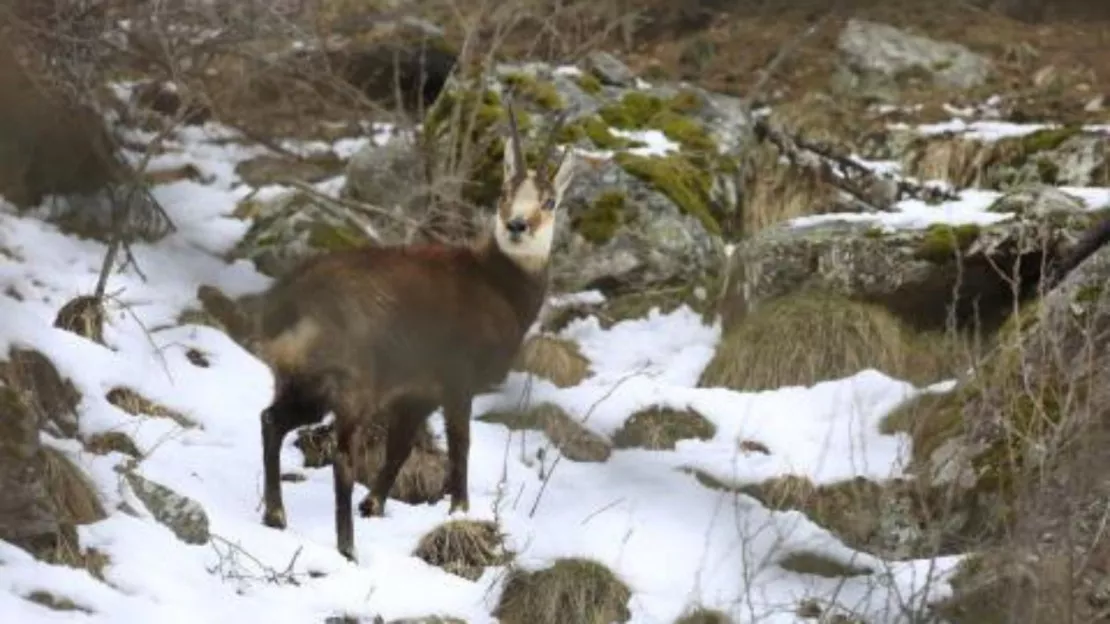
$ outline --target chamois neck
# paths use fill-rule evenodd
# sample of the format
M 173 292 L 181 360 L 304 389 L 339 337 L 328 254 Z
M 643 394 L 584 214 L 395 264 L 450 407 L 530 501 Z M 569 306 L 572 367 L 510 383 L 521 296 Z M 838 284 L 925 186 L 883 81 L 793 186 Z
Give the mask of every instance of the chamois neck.
M 546 296 L 549 280 L 548 262 L 523 267 L 518 258 L 512 257 L 504 252 L 492 235 L 487 235 L 478 242 L 473 250 L 489 281 L 512 305 L 523 327 L 530 327 L 536 318 Z

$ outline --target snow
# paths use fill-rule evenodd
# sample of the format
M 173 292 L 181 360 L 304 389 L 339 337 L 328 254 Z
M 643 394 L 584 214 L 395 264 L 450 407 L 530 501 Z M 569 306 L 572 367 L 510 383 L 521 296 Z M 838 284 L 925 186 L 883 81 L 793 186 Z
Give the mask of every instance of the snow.
M 266 528 L 260 522 L 261 455 L 258 416 L 271 397 L 273 377 L 261 363 L 219 331 L 175 322 L 201 284 L 212 284 L 232 296 L 262 290 L 270 281 L 245 262 L 226 263 L 222 258 L 248 227 L 229 215 L 248 192 L 233 173 L 236 163 L 261 152 L 229 140 L 227 130 L 212 124 L 176 133 L 153 163 L 159 169 L 191 164 L 207 176 L 203 182 L 178 181 L 154 189 L 179 229 L 157 244 L 138 244 L 132 249 L 145 281 L 131 268 L 112 275 L 108 289 L 113 295 L 105 348 L 51 326 L 62 303 L 93 288 L 105 246 L 72 238 L 5 205 L 0 220 L 0 246 L 15 256 L 0 263 L 0 292 L 13 289 L 21 298 L 0 297 L 0 350 L 16 344 L 43 351 L 81 391 L 80 435 L 124 430 L 144 453 L 137 472 L 199 502 L 210 518 L 212 544 L 185 545 L 147 513 L 116 470 L 124 456 L 90 454 L 73 441 L 49 440 L 85 469 L 100 491 L 110 517 L 80 528 L 82 544 L 107 553 L 106 584 L 81 571 L 39 562 L 10 544 L 0 542 L 0 620 L 11 622 L 318 622 L 331 615 L 396 618 L 444 614 L 475 624 L 490 622 L 505 570 L 491 567 L 476 582 L 453 576 L 410 555 L 421 537 L 448 518 L 448 501 L 414 506 L 390 500 L 385 518 L 355 519 L 358 564 L 348 563 L 335 550 L 331 469 L 305 469 L 290 434 L 282 451 L 283 470 L 301 472 L 305 481 L 283 484 L 289 526 L 284 532 Z M 735 486 L 793 474 L 820 484 L 858 477 L 888 480 L 902 475 L 910 445 L 905 435 L 880 435 L 877 424 L 889 410 L 920 392 L 943 391 L 944 385 L 922 389 L 873 369 L 813 385 L 747 393 L 695 386 L 721 335 L 688 307 L 664 315 L 656 312 L 603 329 L 595 318 L 579 319 L 560 331 L 590 360 L 590 376 L 578 386 L 561 389 L 544 380 L 513 372 L 499 390 L 475 398 L 474 415 L 527 403 L 554 402 L 601 436 L 613 434 L 635 410 L 651 406 L 695 409 L 718 427 L 713 439 L 680 441 L 671 451 L 616 450 L 606 463 L 555 462 L 558 455 L 540 431 L 511 432 L 503 426 L 474 420 L 470 457 L 471 518 L 498 521 L 521 568 L 541 569 L 560 557 L 583 556 L 607 565 L 632 588 L 632 623 L 668 623 L 693 605 L 723 610 L 740 622 L 799 622 L 794 610 L 803 599 L 831 600 L 872 621 L 895 622 L 894 608 L 916 594 L 919 601 L 941 599 L 949 589 L 943 579 L 959 558 L 892 562 L 855 551 L 798 512 L 772 512 L 753 498 L 704 487 L 690 472 L 698 470 Z M 885 227 L 922 227 L 932 223 L 987 223 L 1008 217 L 984 211 L 999 194 L 966 189 L 959 200 L 936 207 L 906 200 L 893 214 L 831 215 L 794 220 L 796 226 L 827 219 L 870 220 Z M 799 550 L 869 565 L 874 574 L 831 580 L 786 571 L 775 563 Z M 107 402 L 105 393 L 123 385 L 186 416 L 199 426 L 185 429 L 168 419 L 132 417 Z M 40 589 L 71 600 L 89 613 L 52 611 L 22 598 Z M 1107 189 L 1068 189 L 1094 207 L 1110 201 Z M 554 304 L 599 301 L 597 292 L 562 295 Z M 643 132 L 636 137 L 664 153 L 671 148 L 659 136 Z M 185 356 L 190 348 L 206 354 L 210 366 L 198 367 Z M 351 141 L 327 148 L 349 155 L 364 144 Z M 770 454 L 743 452 L 741 442 L 759 442 Z M 333 193 L 343 181 L 341 176 L 317 186 Z M 442 444 L 442 418 L 437 412 L 431 423 Z M 267 581 L 267 574 L 285 570 L 279 581 Z M 139 516 L 118 510 L 125 501 Z M 356 484 L 356 501 L 367 490 Z

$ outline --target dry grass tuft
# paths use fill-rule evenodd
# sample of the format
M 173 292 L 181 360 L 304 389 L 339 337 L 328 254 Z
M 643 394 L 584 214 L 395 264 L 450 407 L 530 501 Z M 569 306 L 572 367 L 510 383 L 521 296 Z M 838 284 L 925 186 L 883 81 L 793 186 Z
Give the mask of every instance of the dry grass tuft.
M 99 298 L 92 296 L 80 296 L 66 303 L 59 311 L 54 322 L 54 327 L 71 332 L 100 344 L 104 344 L 103 333 L 106 317 L 106 311 L 102 302 Z
M 689 611 L 678 618 L 674 624 L 733 624 L 733 619 L 726 614 L 720 611 L 700 607 Z
M 390 498 L 410 504 L 435 503 L 444 497 L 443 486 L 447 472 L 447 454 L 437 447 L 426 425 L 419 435 L 411 453 L 401 469 L 390 493 Z M 334 436 L 331 424 L 299 429 L 294 445 L 304 454 L 304 466 L 308 468 L 318 468 L 331 465 L 334 454 Z M 384 433 L 371 426 L 364 434 L 360 456 L 361 460 L 356 468 L 356 480 L 370 488 L 385 457 Z
M 504 550 L 503 537 L 496 523 L 489 521 L 451 520 L 437 527 L 421 538 L 413 554 L 431 565 L 439 567 L 448 572 L 473 581 L 479 578 L 486 567 L 503 565 L 509 561 L 512 555 Z
M 750 187 L 750 197 L 746 200 L 743 228 L 746 235 L 750 235 L 770 226 L 792 218 L 830 212 L 837 208 L 836 200 L 839 192 L 833 186 L 822 181 L 814 169 L 791 165 L 780 162 L 780 153 L 774 146 L 761 145 L 753 150 L 753 171 Z
M 79 605 L 72 600 L 66 597 L 56 595 L 50 592 L 42 590 L 36 590 L 24 596 L 24 599 L 55 611 L 79 611 L 88 614 L 93 614 L 92 610 L 86 607 Z
M 703 416 L 692 409 L 679 410 L 662 406 L 653 406 L 634 413 L 613 436 L 613 443 L 616 448 L 642 448 L 656 450 L 673 450 L 679 440 L 692 439 L 708 440 L 716 434 L 716 426 Z
M 820 576 L 828 578 L 839 578 L 871 574 L 873 571 L 867 568 L 851 566 L 822 554 L 808 551 L 798 551 L 788 554 L 777 562 L 780 568 L 796 573 Z
M 560 407 L 550 403 L 542 403 L 527 410 L 505 411 L 490 411 L 476 418 L 484 422 L 501 424 L 513 430 L 533 430 L 542 431 L 568 460 L 582 462 L 605 462 L 611 454 L 611 448 L 608 442 L 582 425 Z
M 622 293 L 611 297 L 601 303 L 585 303 L 564 305 L 554 310 L 541 321 L 542 331 L 555 333 L 561 331 L 574 321 L 590 317 L 596 318 L 600 327 L 607 329 L 620 322 L 647 317 L 653 310 L 660 314 L 669 314 L 685 305 L 707 319 L 715 313 L 714 300 L 710 295 L 717 289 L 708 279 L 706 283 L 671 287 L 664 287 L 647 291 Z
M 143 455 L 129 435 L 119 431 L 109 431 L 94 434 L 84 441 L 84 448 L 88 451 L 97 455 L 105 455 L 115 451 L 137 459 Z
M 577 344 L 569 340 L 541 334 L 530 337 L 522 345 L 513 366 L 513 370 L 530 373 L 546 379 L 561 388 L 572 387 L 581 383 L 589 374 L 590 361 L 581 353 Z
M 157 403 L 143 396 L 133 389 L 122 386 L 118 386 L 110 390 L 106 396 L 108 402 L 131 415 L 136 416 L 147 416 L 170 419 L 185 428 L 194 428 L 198 426 L 195 422 L 178 412 Z
M 95 578 L 101 581 L 105 580 L 104 571 L 111 562 L 107 554 L 94 548 L 82 549 L 77 545 L 76 535 L 60 538 L 52 549 L 45 553 L 42 558 L 45 562 L 56 565 L 64 565 L 71 568 L 86 571 Z
M 44 445 L 41 450 L 43 458 L 43 469 L 47 491 L 57 512 L 59 523 L 70 525 L 81 525 L 96 522 L 107 517 L 95 487 L 87 478 L 82 470 L 60 451 Z
M 559 559 L 552 567 L 534 572 L 515 571 L 506 580 L 499 604 L 494 614 L 503 624 L 563 624 L 570 622 L 585 624 L 609 624 L 629 621 L 630 615 L 627 604 L 631 596 L 629 588 L 605 566 L 591 560 L 576 558 Z
M 700 387 L 725 387 L 738 390 L 754 391 L 801 385 L 808 386 L 822 381 L 846 377 L 868 368 L 878 369 L 886 374 L 918 384 L 927 384 L 952 377 L 950 371 L 959 364 L 955 341 L 943 336 L 931 336 L 916 333 L 885 308 L 832 295 L 805 292 L 766 301 L 746 316 L 723 336 L 715 354 L 699 380 Z

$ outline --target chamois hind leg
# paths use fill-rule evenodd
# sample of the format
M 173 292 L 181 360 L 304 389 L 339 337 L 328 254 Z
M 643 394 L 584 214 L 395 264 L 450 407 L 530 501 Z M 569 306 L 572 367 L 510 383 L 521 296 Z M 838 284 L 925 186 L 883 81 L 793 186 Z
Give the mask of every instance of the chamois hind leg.
M 400 471 L 411 452 L 418 433 L 421 427 L 436 407 L 434 403 L 418 399 L 401 398 L 393 401 L 385 410 L 384 415 L 387 425 L 386 454 L 374 481 L 372 490 L 360 504 L 360 513 L 365 517 L 384 515 L 384 508 L 390 492 Z
M 350 561 L 357 562 L 354 546 L 352 499 L 354 478 L 359 452 L 358 435 L 360 422 L 357 418 L 357 414 L 346 414 L 336 413 L 336 444 L 333 462 L 333 472 L 335 503 L 335 520 L 337 547 L 340 553 Z
M 451 498 L 449 513 L 457 511 L 467 512 L 469 508 L 468 493 L 468 461 L 470 438 L 470 426 L 472 398 L 468 393 L 451 393 L 444 404 L 444 416 L 448 450 L 449 467 L 445 489 Z
M 321 422 L 328 410 L 320 398 L 308 390 L 306 385 L 294 380 L 277 379 L 278 390 L 273 401 L 260 415 L 264 474 L 264 504 L 263 525 L 283 530 L 286 526 L 286 516 L 282 500 L 280 454 L 282 443 L 288 432 L 299 427 Z

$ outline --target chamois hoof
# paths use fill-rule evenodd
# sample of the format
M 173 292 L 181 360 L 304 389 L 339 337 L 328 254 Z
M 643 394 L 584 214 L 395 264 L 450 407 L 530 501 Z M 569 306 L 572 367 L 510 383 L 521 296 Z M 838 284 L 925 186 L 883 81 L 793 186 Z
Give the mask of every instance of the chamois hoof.
M 280 530 L 284 530 L 287 525 L 285 514 L 283 509 L 279 509 L 275 510 L 266 510 L 263 517 L 263 524 L 268 527 Z
M 384 501 L 380 501 L 371 495 L 369 495 L 360 502 L 359 507 L 360 515 L 365 518 L 374 517 L 384 517 Z
M 449 515 L 452 515 L 459 511 L 464 514 L 469 512 L 469 504 L 467 499 L 453 499 L 449 509 Z
M 346 559 L 352 563 L 358 565 L 358 559 L 355 553 L 353 545 L 350 547 L 339 547 L 338 549 L 341 555 Z

